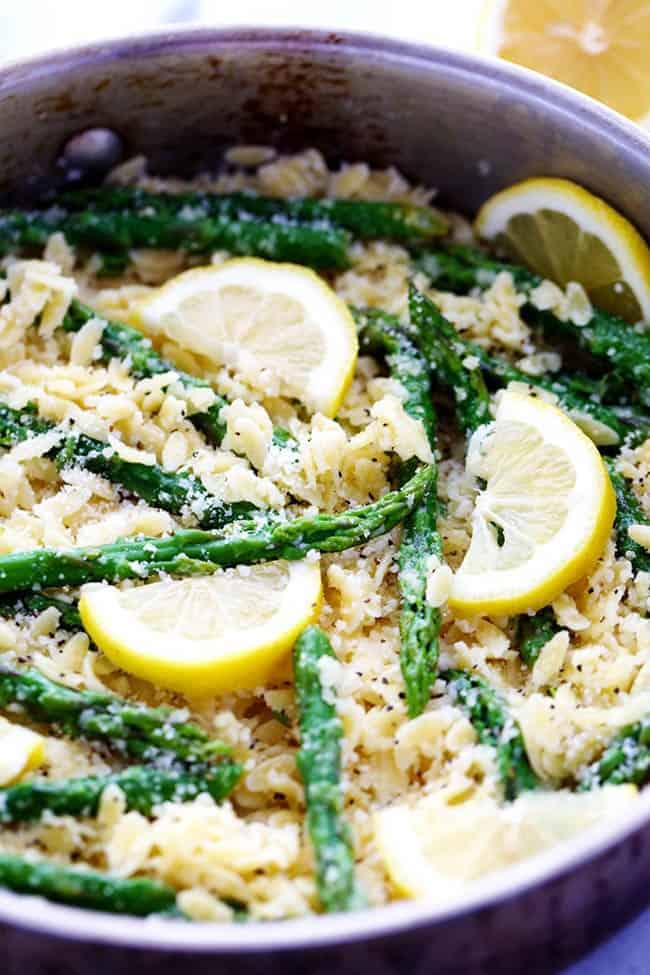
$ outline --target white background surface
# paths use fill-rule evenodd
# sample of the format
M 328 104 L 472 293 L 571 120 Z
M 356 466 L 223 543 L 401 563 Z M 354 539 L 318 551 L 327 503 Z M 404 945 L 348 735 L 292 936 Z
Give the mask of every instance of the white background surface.
M 199 22 L 223 25 L 260 24 L 322 26 L 343 29 L 370 30 L 402 38 L 469 49 L 475 45 L 476 25 L 483 0 L 330 0 L 235 0 L 234 4 L 221 0 L 0 0 L 0 60 L 7 60 L 54 48 L 104 37 L 140 31 L 157 24 Z
M 202 23 L 223 26 L 252 24 L 318 26 L 338 29 L 365 30 L 388 34 L 402 39 L 443 45 L 466 50 L 475 50 L 478 19 L 483 0 L 327 0 L 239 0 L 229 5 L 223 0 L 55 0 L 0 0 L 0 62 L 15 59 L 66 46 L 106 37 L 133 33 L 173 23 Z M 648 975 L 650 971 L 650 910 L 600 949 L 570 968 L 562 975 Z

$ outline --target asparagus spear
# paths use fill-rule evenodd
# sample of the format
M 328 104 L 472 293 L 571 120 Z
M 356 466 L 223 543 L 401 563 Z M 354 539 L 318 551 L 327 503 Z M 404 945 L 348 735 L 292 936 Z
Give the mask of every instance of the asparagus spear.
M 520 656 L 529 669 L 533 667 L 543 647 L 560 630 L 551 607 L 546 607 L 531 616 L 523 614 L 518 620 L 517 634 Z
M 305 629 L 295 644 L 293 654 L 295 687 L 298 705 L 301 745 L 296 761 L 304 786 L 307 811 L 307 825 L 317 864 L 317 883 L 321 904 L 325 911 L 342 911 L 363 907 L 364 899 L 356 885 L 354 875 L 354 856 L 349 828 L 342 820 L 343 800 L 341 781 L 341 741 L 343 730 L 335 708 L 324 692 L 320 667 L 321 660 L 326 657 L 336 658 L 324 632 L 314 625 Z
M 635 572 L 650 572 L 650 553 L 629 536 L 629 529 L 633 524 L 650 525 L 650 522 L 635 495 L 624 476 L 619 472 L 613 459 L 607 457 L 605 461 L 616 496 L 617 509 L 614 527 L 615 531 L 617 552 L 620 556 L 629 558 Z
M 227 759 L 215 765 L 188 768 L 180 765 L 166 769 L 159 769 L 141 766 L 132 766 L 124 771 L 104 776 L 95 776 L 59 781 L 35 780 L 0 789 L 0 823 L 5 824 L 38 821 L 46 812 L 61 816 L 89 817 L 96 816 L 103 792 L 110 785 L 117 785 L 125 795 L 127 809 L 150 815 L 155 807 L 165 802 L 183 803 L 191 801 L 203 793 L 209 794 L 217 803 L 227 797 L 236 785 L 243 771 L 241 766 Z
M 404 522 L 399 554 L 399 579 L 401 598 L 400 631 L 400 664 L 405 687 L 408 715 L 412 718 L 422 713 L 428 701 L 436 675 L 439 648 L 438 637 L 441 620 L 440 610 L 429 605 L 426 599 L 427 578 L 431 557 L 442 560 L 442 540 L 437 527 L 438 505 L 435 471 L 430 486 L 420 503 Z M 422 423 L 434 457 L 436 449 L 436 419 L 430 393 L 429 371 L 426 362 L 413 344 L 402 332 L 397 319 L 377 310 L 355 311 L 360 331 L 361 346 L 364 351 L 385 357 L 391 376 L 399 381 L 405 392 L 404 406 L 407 413 Z M 412 466 L 409 462 L 401 465 L 399 477 L 402 481 L 408 477 Z
M 476 366 L 470 362 L 472 356 L 481 362 L 480 356 L 476 356 L 473 346 L 462 342 L 452 324 L 444 317 L 430 300 L 411 287 L 410 296 L 411 319 L 418 331 L 423 348 L 443 382 L 453 387 L 456 403 L 456 412 L 459 425 L 469 437 L 482 423 L 489 421 L 489 398 L 484 386 L 475 379 Z M 545 610 L 521 623 L 524 635 L 520 649 L 524 660 L 531 666 L 546 640 L 541 638 L 548 632 L 550 636 Z
M 20 409 L 14 409 L 0 401 L 0 446 L 7 448 L 32 437 L 52 431 L 57 425 L 38 416 L 36 406 L 32 403 L 28 403 Z
M 535 789 L 540 785 L 527 756 L 523 736 L 517 723 L 507 712 L 500 695 L 482 679 L 476 675 L 457 670 L 450 670 L 440 675 L 448 684 L 451 695 L 455 702 L 467 712 L 469 718 L 477 733 L 479 742 L 495 747 L 497 766 L 506 798 L 511 801 L 524 791 Z
M 429 370 L 426 358 L 422 355 L 398 318 L 380 309 L 372 308 L 360 309 L 350 306 L 357 325 L 361 352 L 385 359 L 391 375 L 404 388 L 404 408 L 410 416 L 423 423 L 426 433 L 435 439 L 436 418 L 430 395 Z
M 37 615 L 49 608 L 53 607 L 57 609 L 60 615 L 59 622 L 63 628 L 72 631 L 83 630 L 83 625 L 78 610 L 76 601 L 69 602 L 60 598 L 36 592 L 11 594 L 0 598 L 0 616 L 7 618 L 13 617 L 19 614 L 30 614 Z
M 524 293 L 536 287 L 543 280 L 525 267 L 496 260 L 483 251 L 464 245 L 451 245 L 443 249 L 417 251 L 414 255 L 414 266 L 425 274 L 438 290 L 464 294 L 476 288 L 486 288 L 493 284 L 498 274 L 505 270 L 511 274 L 516 288 Z
M 430 207 L 399 203 L 342 199 L 293 198 L 287 199 L 266 197 L 250 192 L 218 194 L 201 191 L 184 192 L 179 194 L 160 192 L 155 193 L 133 186 L 103 186 L 94 190 L 71 191 L 58 198 L 64 209 L 79 211 L 90 210 L 103 213 L 125 212 L 157 218 L 162 224 L 179 217 L 194 221 L 224 217 L 234 220 L 250 215 L 267 220 L 279 219 L 311 223 L 328 223 L 344 229 L 361 239 L 385 238 L 408 242 L 425 240 L 443 235 L 447 230 L 447 224 L 440 214 Z
M 650 417 L 646 409 L 626 397 L 629 382 L 620 371 L 609 372 L 597 379 L 578 373 L 569 374 L 563 373 L 534 377 L 522 372 L 497 356 L 488 353 L 478 345 L 463 339 L 456 333 L 455 339 L 459 352 L 465 351 L 478 358 L 485 373 L 503 382 L 518 381 L 540 386 L 555 394 L 566 412 L 589 415 L 595 422 L 610 428 L 612 435 L 630 444 L 643 442 L 650 432 Z M 436 286 L 446 290 L 465 291 L 474 286 L 488 285 L 499 270 L 507 269 L 514 275 L 516 284 L 525 291 L 527 281 L 532 288 L 540 279 L 524 268 L 493 261 L 481 252 L 470 248 L 455 246 L 447 252 L 423 253 L 416 261 L 416 266 L 425 271 Z M 447 322 L 447 338 L 453 337 L 453 325 Z M 613 396 L 617 398 L 617 402 L 604 402 Z M 631 328 L 623 323 L 628 332 Z
M 481 425 L 490 421 L 489 395 L 479 368 L 461 358 L 450 343 L 440 341 L 439 328 L 444 319 L 439 310 L 431 300 L 411 286 L 409 292 L 409 307 L 410 317 L 421 351 L 442 383 L 453 391 L 458 422 L 465 435 L 469 435 Z
M 440 339 L 450 343 L 461 360 L 476 359 L 482 371 L 500 385 L 512 382 L 517 382 L 544 389 L 555 395 L 561 407 L 578 421 L 587 418 L 600 427 L 606 428 L 607 446 L 625 441 L 629 444 L 643 441 L 650 432 L 650 421 L 645 422 L 628 406 L 622 407 L 620 412 L 600 402 L 598 390 L 599 383 L 585 376 L 571 376 L 564 373 L 536 376 L 526 373 L 514 366 L 505 359 L 487 351 L 481 346 L 459 335 L 452 323 L 441 315 L 430 321 L 431 329 L 436 331 Z
M 109 263 L 105 269 L 121 271 L 129 249 L 143 247 L 181 249 L 191 253 L 207 253 L 221 248 L 236 255 L 252 255 L 272 260 L 294 262 L 318 268 L 342 269 L 349 266 L 349 233 L 323 221 L 316 223 L 297 223 L 280 215 L 265 221 L 243 212 L 235 216 L 220 213 L 213 216 L 191 207 L 164 214 L 143 212 L 90 210 L 75 212 L 56 204 L 48 209 L 27 211 L 6 210 L 0 213 L 0 255 L 27 248 L 43 247 L 52 233 L 61 231 L 71 244 L 85 246 L 108 255 Z
M 206 528 L 218 528 L 238 518 L 248 516 L 256 507 L 245 501 L 227 503 L 211 494 L 199 479 L 188 473 L 172 473 L 155 464 L 151 465 L 124 460 L 108 444 L 85 435 L 73 432 L 61 438 L 61 442 L 49 451 L 60 469 L 78 467 L 90 471 L 118 484 L 148 503 L 177 515 L 191 514 L 200 526 Z M 0 401 L 0 445 L 7 447 L 48 430 L 56 430 L 56 425 L 40 418 L 31 404 L 18 411 Z
M 94 871 L 70 867 L 38 860 L 32 860 L 6 853 L 0 853 L 0 886 L 22 894 L 38 896 L 57 902 L 110 913 L 144 916 L 155 914 L 180 915 L 176 907 L 176 893 L 171 887 L 147 878 L 133 878 L 125 879 Z
M 206 763 L 211 757 L 227 754 L 229 747 L 220 742 L 212 739 L 198 726 L 177 720 L 172 710 L 164 707 L 152 708 L 122 700 L 108 693 L 74 690 L 55 683 L 33 668 L 19 670 L 0 663 L 0 708 L 17 705 L 35 721 L 55 725 L 65 736 L 104 740 L 114 749 L 141 760 L 158 761 L 174 756 L 190 763 Z
M 457 334 L 454 326 L 443 317 L 432 302 L 411 287 L 409 298 L 412 322 L 415 327 L 423 349 L 433 366 L 446 384 L 453 386 L 456 399 L 456 407 L 459 424 L 468 435 L 490 418 L 487 413 L 489 399 L 485 386 L 476 380 L 472 370 L 464 360 L 472 350 L 456 344 Z M 548 624 L 548 609 L 532 617 L 527 617 L 521 624 L 524 636 L 521 647 L 522 656 L 531 667 L 541 648 L 557 629 L 551 630 Z M 370 312 L 362 319 L 365 329 L 369 327 L 368 322 L 374 322 L 376 330 L 381 324 L 385 329 L 396 324 L 395 319 L 391 322 L 384 312 Z M 409 714 L 413 716 L 421 711 L 426 704 L 430 684 L 420 683 L 421 693 L 414 706 L 409 700 Z M 441 542 L 438 535 L 440 551 L 428 548 L 436 554 L 441 554 Z M 426 559 L 427 547 L 418 555 Z M 411 708 L 418 706 L 420 710 L 412 712 Z M 432 681 L 436 671 L 430 671 Z M 361 313 L 357 313 L 357 320 L 361 319 Z
M 219 567 L 258 563 L 280 559 L 295 560 L 305 557 L 310 551 L 333 552 L 357 546 L 389 531 L 412 511 L 429 487 L 433 476 L 432 468 L 426 465 L 398 490 L 388 493 L 377 502 L 335 514 L 323 514 L 286 521 L 271 515 L 234 523 L 221 532 L 206 532 L 195 529 L 180 530 L 167 538 L 127 537 L 109 545 L 65 550 L 46 548 L 14 553 L 0 557 L 0 592 L 12 592 L 36 588 L 59 588 L 66 585 L 76 586 L 89 581 L 115 581 L 130 578 L 144 578 L 164 572 L 181 575 L 209 573 Z
M 151 341 L 136 329 L 126 324 L 102 318 L 92 309 L 75 299 L 71 303 L 62 324 L 63 329 L 70 333 L 78 332 L 89 320 L 98 319 L 104 324 L 99 344 L 102 363 L 108 363 L 114 358 L 125 361 L 132 376 L 141 379 L 167 373 L 174 373 L 178 383 L 187 389 L 200 388 L 212 389 L 208 382 L 178 369 L 172 362 L 161 357 L 152 347 Z M 226 423 L 221 418 L 221 410 L 228 405 L 228 400 L 214 393 L 214 402 L 204 411 L 192 413 L 187 417 L 197 429 L 201 431 L 209 442 L 216 446 L 220 445 L 226 433 Z M 283 428 L 274 428 L 274 443 L 284 446 L 291 437 Z
M 598 761 L 584 769 L 579 776 L 579 789 L 583 791 L 603 785 L 633 783 L 639 786 L 645 785 L 650 778 L 650 716 L 640 721 L 625 727 L 615 736 Z
M 509 271 L 513 276 L 516 286 L 528 299 L 524 307 L 527 320 L 553 337 L 560 336 L 568 338 L 581 349 L 608 362 L 619 375 L 627 379 L 637 391 L 641 400 L 646 406 L 650 406 L 650 335 L 638 332 L 621 318 L 596 308 L 585 326 L 577 326 L 571 320 L 563 321 L 551 312 L 538 310 L 530 299 L 531 292 L 543 281 L 541 277 L 521 267 L 492 259 L 479 250 L 455 245 L 446 254 L 420 255 L 415 265 L 426 274 L 436 286 L 446 290 L 465 292 L 475 287 L 486 287 L 499 271 Z
M 615 521 L 617 548 L 619 555 L 630 557 L 635 572 L 650 571 L 650 553 L 629 537 L 628 530 L 632 524 L 650 524 L 639 503 L 611 460 L 605 459 L 617 498 L 617 511 Z M 528 377 L 497 358 L 488 354 L 478 345 L 468 342 L 460 337 L 451 323 L 439 314 L 427 316 L 427 340 L 430 346 L 437 340 L 440 347 L 446 345 L 454 350 L 461 367 L 465 368 L 468 356 L 473 356 L 489 373 L 507 381 L 527 381 L 534 385 L 542 385 L 537 377 Z M 545 380 L 542 386 L 557 394 L 560 402 L 568 412 L 580 412 L 609 427 L 631 443 L 637 439 L 644 440 L 648 428 L 633 428 L 621 423 L 612 411 L 574 391 L 581 384 L 588 388 L 588 381 L 582 376 L 574 388 L 568 380 Z M 544 619 L 537 614 L 524 624 L 532 641 L 530 647 L 533 653 L 538 653 L 546 640 L 539 643 L 534 638 L 534 633 L 553 635 Z M 469 421 L 458 419 L 466 428 L 468 433 L 472 431 L 470 411 Z M 530 646 L 525 640 L 522 650 L 522 656 L 525 661 Z M 457 414 L 460 407 L 457 401 Z

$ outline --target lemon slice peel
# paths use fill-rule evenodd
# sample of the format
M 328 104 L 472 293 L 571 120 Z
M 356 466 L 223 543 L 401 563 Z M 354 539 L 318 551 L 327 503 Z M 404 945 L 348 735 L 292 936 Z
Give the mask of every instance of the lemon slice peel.
M 45 740 L 42 736 L 28 728 L 10 722 L 4 718 L 0 718 L 0 786 L 5 787 L 13 784 L 20 780 L 25 774 L 36 769 L 42 765 L 45 759 Z
M 90 584 L 83 589 L 79 609 L 86 631 L 111 661 L 128 673 L 192 697 L 259 686 L 271 679 L 303 628 L 318 618 L 323 593 L 319 560 L 306 559 L 301 561 L 267 563 L 257 566 L 220 570 L 211 575 L 180 580 L 166 580 L 125 590 L 112 586 Z
M 475 221 L 475 227 L 479 236 L 501 248 L 511 257 L 561 286 L 576 282 L 583 286 L 594 305 L 633 322 L 650 319 L 650 249 L 634 226 L 603 200 L 577 184 L 565 179 L 540 177 L 524 180 L 493 195 L 481 207 Z
M 334 417 L 353 379 L 358 351 L 357 333 L 351 312 L 329 285 L 312 270 L 294 264 L 270 262 L 255 257 L 229 260 L 221 265 L 191 269 L 170 280 L 138 304 L 134 314 L 137 325 L 153 337 L 171 339 L 182 348 L 205 359 L 213 367 L 226 366 L 241 373 L 265 395 L 272 386 L 276 394 L 301 401 L 309 410 Z
M 592 441 L 559 409 L 539 398 L 507 389 L 498 395 L 495 422 L 479 429 L 471 439 L 467 457 L 468 470 L 488 483 L 478 494 L 472 520 L 472 537 L 467 554 L 453 578 L 449 606 L 461 614 L 508 614 L 536 610 L 549 603 L 594 567 L 610 535 L 616 510 L 615 495 L 602 458 Z
M 375 843 L 391 886 L 402 897 L 445 902 L 466 896 L 472 886 L 488 875 L 493 875 L 524 860 L 538 855 L 581 834 L 587 829 L 618 819 L 637 799 L 639 790 L 633 785 L 609 785 L 590 792 L 546 791 L 530 792 L 505 805 L 486 795 L 478 795 L 459 803 L 448 803 L 440 792 L 418 800 L 413 805 L 397 804 L 375 813 L 373 822 Z

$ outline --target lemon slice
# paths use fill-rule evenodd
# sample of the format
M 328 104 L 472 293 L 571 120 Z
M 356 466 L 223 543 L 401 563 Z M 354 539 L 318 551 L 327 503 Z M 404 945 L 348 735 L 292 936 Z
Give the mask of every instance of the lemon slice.
M 487 0 L 482 14 L 479 41 L 482 50 L 559 80 L 601 101 L 635 121 L 643 121 L 650 112 L 650 63 L 647 56 L 650 31 L 650 3 L 644 0 L 496 0 Z
M 6 786 L 16 782 L 27 772 L 38 768 L 43 762 L 45 755 L 45 743 L 43 737 L 27 728 L 12 723 L 0 717 L 0 786 Z
M 618 819 L 639 795 L 634 785 L 609 786 L 583 793 L 571 793 L 567 791 L 526 793 L 508 805 L 501 805 L 489 797 L 481 797 L 450 805 L 438 793 L 422 799 L 412 806 L 398 805 L 381 810 L 374 818 L 374 836 L 383 863 L 393 887 L 401 896 L 446 901 L 467 891 L 468 886 L 485 875 L 498 871 L 568 840 L 601 823 Z
M 650 251 L 643 239 L 630 223 L 602 200 L 571 181 L 553 178 L 537 178 L 524 181 L 494 195 L 483 205 L 476 219 L 476 230 L 481 237 L 493 242 L 513 259 L 562 286 L 574 280 L 583 286 L 594 305 L 633 322 L 650 318 Z
M 467 459 L 468 470 L 487 484 L 478 496 L 472 518 L 472 539 L 467 553 L 453 579 L 449 605 L 462 613 L 514 613 L 542 608 L 592 568 L 601 553 L 611 530 L 616 508 L 614 492 L 600 454 L 591 440 L 560 410 L 545 401 L 507 389 L 499 397 L 495 422 L 479 429 L 470 440 Z
M 253 688 L 268 680 L 301 631 L 318 616 L 321 599 L 321 575 L 318 561 L 306 560 L 294 562 L 278 562 L 220 570 L 211 575 L 178 580 L 166 580 L 125 590 L 113 586 L 91 585 L 84 588 L 79 608 L 85 629 L 107 657 L 126 672 L 164 687 L 193 696 L 242 688 Z
M 251 379 L 256 387 L 266 391 L 271 383 L 279 383 L 279 395 L 299 400 L 310 410 L 334 417 L 352 379 L 358 350 L 357 335 L 353 319 L 346 305 L 316 273 L 300 266 L 247 258 L 229 261 L 219 266 L 189 270 L 172 279 L 141 303 L 135 312 L 136 323 L 152 336 L 167 337 L 191 352 L 200 355 L 216 365 L 227 365 Z

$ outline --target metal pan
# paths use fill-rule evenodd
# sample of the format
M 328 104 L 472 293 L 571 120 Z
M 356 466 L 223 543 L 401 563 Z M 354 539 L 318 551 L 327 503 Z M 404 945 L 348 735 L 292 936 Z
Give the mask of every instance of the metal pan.
M 187 173 L 219 164 L 223 148 L 241 142 L 272 144 L 284 150 L 316 145 L 329 159 L 365 160 L 376 166 L 396 165 L 410 178 L 439 188 L 442 203 L 471 214 L 492 191 L 531 175 L 555 175 L 575 179 L 607 199 L 650 237 L 650 145 L 643 133 L 607 110 L 561 86 L 507 65 L 375 37 L 300 30 L 240 29 L 224 31 L 200 29 L 108 42 L 6 67 L 0 73 L 0 198 L 19 200 L 67 181 L 79 166 L 97 174 L 121 157 L 145 153 L 155 173 Z M 587 836 L 574 846 L 526 864 L 477 888 L 470 902 L 437 907 L 405 902 L 378 911 L 251 926 L 190 925 L 109 917 L 0 893 L 0 971 L 9 975 L 101 975 L 121 971 L 214 973 L 216 965 L 234 975 L 274 973 L 405 973 L 549 973 L 606 934 L 650 898 L 650 797 L 642 799 L 633 817 L 605 834 Z M 110 131 L 87 136 L 87 129 Z

